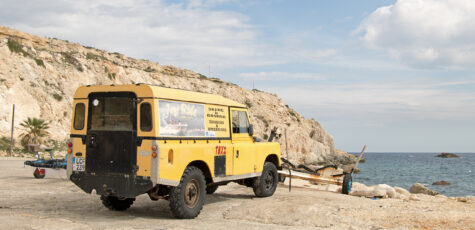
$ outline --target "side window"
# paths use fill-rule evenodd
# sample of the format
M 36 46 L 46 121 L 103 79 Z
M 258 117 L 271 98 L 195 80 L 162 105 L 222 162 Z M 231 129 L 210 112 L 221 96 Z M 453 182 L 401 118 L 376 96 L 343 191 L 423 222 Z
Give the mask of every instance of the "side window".
M 249 131 L 249 123 L 247 115 L 247 112 L 243 111 L 232 111 L 232 119 L 233 133 L 248 133 Z
M 78 130 L 82 130 L 84 128 L 85 118 L 85 104 L 83 103 L 79 103 L 75 105 L 74 122 L 74 129 Z
M 142 103 L 140 106 L 140 129 L 143 131 L 148 132 L 146 131 L 151 131 L 153 127 L 152 124 L 152 112 L 151 105 L 148 103 Z

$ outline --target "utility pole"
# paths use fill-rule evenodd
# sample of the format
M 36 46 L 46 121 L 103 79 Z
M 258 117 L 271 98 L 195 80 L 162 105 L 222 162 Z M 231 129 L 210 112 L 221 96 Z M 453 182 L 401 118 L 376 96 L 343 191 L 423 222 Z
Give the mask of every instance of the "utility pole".
M 11 131 L 11 139 L 9 152 L 9 156 L 12 156 L 13 149 L 14 143 L 14 125 L 15 109 L 15 104 L 13 104 L 12 122 Z

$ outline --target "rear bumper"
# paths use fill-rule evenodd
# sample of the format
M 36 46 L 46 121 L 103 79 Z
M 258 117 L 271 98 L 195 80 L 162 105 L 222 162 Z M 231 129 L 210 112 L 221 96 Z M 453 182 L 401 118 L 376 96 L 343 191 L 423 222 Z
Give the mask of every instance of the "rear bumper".
M 70 180 L 84 191 L 87 193 L 91 193 L 93 189 L 100 195 L 113 196 L 124 198 L 134 198 L 139 195 L 145 193 L 149 190 L 153 188 L 152 181 L 148 178 L 133 175 L 125 174 L 116 174 L 94 175 L 88 173 L 78 172 L 73 172 L 70 177 Z

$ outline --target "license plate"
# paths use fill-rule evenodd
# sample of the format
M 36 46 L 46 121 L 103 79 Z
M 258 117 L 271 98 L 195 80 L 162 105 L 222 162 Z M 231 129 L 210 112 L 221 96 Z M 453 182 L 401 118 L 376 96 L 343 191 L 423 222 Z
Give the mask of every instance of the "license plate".
M 73 157 L 73 171 L 85 171 L 85 158 L 79 157 Z

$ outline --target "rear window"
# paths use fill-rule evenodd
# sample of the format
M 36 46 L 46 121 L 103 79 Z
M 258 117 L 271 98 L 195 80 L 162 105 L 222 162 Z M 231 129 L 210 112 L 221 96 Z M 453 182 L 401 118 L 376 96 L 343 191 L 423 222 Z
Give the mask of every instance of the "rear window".
M 78 130 L 82 130 L 84 128 L 85 114 L 85 104 L 81 103 L 77 103 L 75 107 L 74 120 L 74 129 Z
M 140 129 L 143 131 L 147 132 L 152 130 L 152 112 L 151 105 L 148 103 L 142 103 L 140 107 Z
M 133 124 L 133 104 L 131 98 L 125 97 L 99 97 L 91 99 L 91 121 L 90 130 L 109 131 L 131 131 L 134 129 Z

